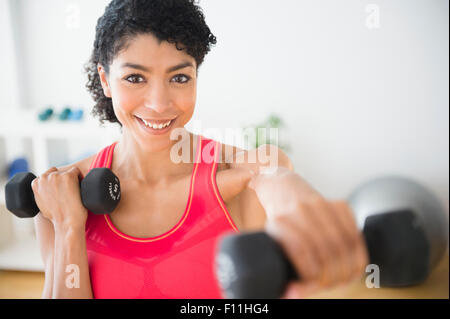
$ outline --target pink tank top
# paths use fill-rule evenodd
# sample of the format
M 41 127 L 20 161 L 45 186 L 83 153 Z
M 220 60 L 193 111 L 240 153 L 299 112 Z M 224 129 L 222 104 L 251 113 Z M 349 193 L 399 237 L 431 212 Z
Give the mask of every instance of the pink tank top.
M 215 180 L 216 174 L 220 143 L 199 136 L 196 159 L 192 173 L 188 201 L 183 216 L 172 229 L 161 235 L 151 238 L 137 238 L 124 234 L 113 225 L 108 215 L 95 215 L 89 211 L 86 226 L 86 240 L 90 277 L 94 298 L 141 298 L 216 299 L 223 298 L 214 270 L 214 260 L 216 253 L 218 239 L 225 234 L 239 232 L 233 222 L 220 194 Z M 116 142 L 98 153 L 90 168 L 103 167 L 111 168 L 112 159 Z M 207 163 L 208 156 L 200 156 L 208 152 L 215 159 Z

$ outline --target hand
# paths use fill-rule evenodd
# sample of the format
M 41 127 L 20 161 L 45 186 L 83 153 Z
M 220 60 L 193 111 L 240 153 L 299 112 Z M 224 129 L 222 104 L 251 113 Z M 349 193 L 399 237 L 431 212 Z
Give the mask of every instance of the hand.
M 87 210 L 82 204 L 80 192 L 80 179 L 82 175 L 81 171 L 76 166 L 66 170 L 58 170 L 54 166 L 40 176 L 33 180 L 31 184 L 36 203 L 42 215 L 51 221 L 55 226 L 60 225 L 78 227 L 84 227 L 87 219 Z
M 300 276 L 300 280 L 290 282 L 282 298 L 303 298 L 319 290 L 343 285 L 361 277 L 368 262 L 368 256 L 363 238 L 357 227 L 350 207 L 343 201 L 328 202 L 317 192 L 308 185 L 294 172 L 281 168 L 268 173 L 257 175 L 251 180 L 249 186 L 255 190 L 259 199 L 267 214 L 266 230 L 281 246 L 297 272 Z

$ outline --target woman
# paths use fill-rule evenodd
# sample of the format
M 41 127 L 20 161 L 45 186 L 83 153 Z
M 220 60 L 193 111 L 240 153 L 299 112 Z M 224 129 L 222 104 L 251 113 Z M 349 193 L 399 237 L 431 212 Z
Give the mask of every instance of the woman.
M 264 145 L 259 150 L 247 151 L 220 144 L 188 132 L 184 128 L 194 113 L 198 70 L 215 39 L 206 24 L 200 8 L 191 0 L 113 0 L 98 21 L 92 58 L 87 66 L 89 81 L 87 86 L 96 103 L 93 113 L 103 121 L 118 123 L 123 131 L 120 141 L 106 147 L 97 154 L 66 167 L 53 167 L 33 181 L 32 186 L 41 213 L 36 218 L 36 229 L 45 266 L 44 298 L 220 298 L 221 294 L 213 272 L 214 247 L 219 237 L 227 233 L 255 230 L 266 230 L 278 241 L 302 278 L 302 282 L 291 282 L 282 298 L 297 298 L 306 296 L 315 290 L 347 283 L 361 275 L 367 262 L 367 254 L 348 207 L 342 202 L 328 202 L 294 172 L 290 161 L 279 148 Z M 108 167 L 120 178 L 122 192 L 121 202 L 111 215 L 95 216 L 83 207 L 80 199 L 79 180 L 95 167 Z M 277 169 L 264 174 L 262 161 L 252 162 L 250 154 L 261 151 L 276 153 L 278 160 Z M 176 163 L 171 152 L 178 142 L 189 151 L 190 162 Z M 171 134 L 175 130 L 185 131 L 187 138 L 172 141 Z M 212 155 L 213 161 L 204 161 L 204 154 Z

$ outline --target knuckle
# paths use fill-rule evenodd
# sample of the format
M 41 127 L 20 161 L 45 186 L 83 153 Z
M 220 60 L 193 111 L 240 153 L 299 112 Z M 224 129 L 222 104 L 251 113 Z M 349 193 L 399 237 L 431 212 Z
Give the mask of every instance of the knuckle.
M 71 170 L 65 170 L 64 172 L 63 170 L 60 174 L 60 175 L 65 177 L 66 176 L 67 176 L 71 174 Z
M 70 183 L 73 179 L 74 178 L 73 174 L 72 174 L 68 172 L 61 174 L 61 182 L 65 184 L 66 184 Z
M 56 171 L 54 171 L 47 173 L 47 178 L 52 179 L 54 179 L 59 173 L 57 169 Z
M 55 181 L 58 175 L 58 172 L 52 172 L 50 173 L 49 173 L 47 177 L 49 179 L 47 180 L 54 181 Z
M 326 199 L 322 196 L 319 194 L 313 194 L 309 200 L 308 199 L 308 204 L 314 207 L 326 207 L 327 203 Z
M 76 171 L 76 167 L 74 166 L 71 167 L 65 171 L 65 173 L 70 174 L 74 173 Z
M 287 214 L 279 214 L 275 216 L 274 215 L 273 221 L 277 224 L 282 226 L 293 222 L 290 220 L 293 218 Z
M 50 173 L 59 170 L 57 168 L 53 166 L 54 167 L 49 168 L 44 174 L 49 174 Z
M 67 173 L 73 178 L 79 177 L 78 176 L 81 172 L 78 167 L 75 167 L 75 166 L 71 168 Z
M 35 178 L 31 183 L 31 186 L 33 190 L 37 189 L 38 184 L 39 180 L 38 182 L 39 177 Z
M 51 168 L 44 172 L 41 176 L 43 177 L 47 177 L 53 173 L 58 171 L 57 168 L 53 167 L 51 167 Z

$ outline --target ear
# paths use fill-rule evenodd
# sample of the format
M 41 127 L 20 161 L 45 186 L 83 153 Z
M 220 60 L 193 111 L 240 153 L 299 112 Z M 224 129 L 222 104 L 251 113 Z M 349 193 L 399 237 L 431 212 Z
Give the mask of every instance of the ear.
M 97 68 L 101 83 L 104 93 L 106 97 L 111 98 L 111 90 L 107 80 L 107 74 L 104 68 L 101 64 L 98 64 Z

